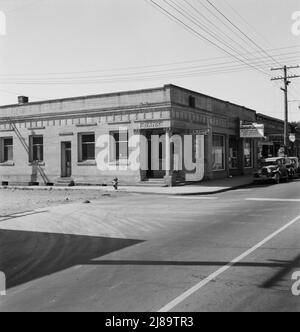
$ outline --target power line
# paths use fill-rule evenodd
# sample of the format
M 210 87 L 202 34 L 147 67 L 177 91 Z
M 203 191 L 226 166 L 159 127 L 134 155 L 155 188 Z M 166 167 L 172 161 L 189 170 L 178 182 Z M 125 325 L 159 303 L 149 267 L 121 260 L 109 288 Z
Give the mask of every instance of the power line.
M 227 38 L 237 45 L 240 49 L 243 49 L 246 53 L 249 52 L 245 47 L 235 40 L 229 36 L 213 22 L 209 19 L 203 14 L 202 14 L 200 10 L 199 10 L 194 6 L 186 0 L 183 0 L 185 3 L 203 19 L 215 28 L 218 32 L 218 34 L 220 34 L 226 38 Z
M 220 73 L 229 72 L 235 72 L 243 70 L 248 67 L 235 61 L 228 61 L 226 62 L 221 62 L 208 64 L 200 66 L 191 66 L 171 68 L 157 70 L 122 73 L 106 75 L 87 76 L 53 77 L 49 78 L 37 77 L 32 78 L 28 77 L 13 77 L 2 79 L 2 84 L 11 84 L 16 83 L 20 84 L 41 83 L 54 83 L 56 82 L 61 84 L 65 82 L 68 83 L 78 83 L 79 80 L 85 82 L 90 79 L 92 79 L 104 82 L 108 80 L 128 80 L 133 79 L 137 80 L 150 79 L 169 77 L 181 77 L 196 76 L 200 74 L 209 74 L 210 72 L 215 73 L 216 71 L 220 71 Z M 261 65 L 261 57 L 260 57 L 251 62 L 257 66 Z M 146 75 L 152 76 L 150 78 Z
M 194 22 L 196 21 L 192 18 L 192 22 L 197 25 L 203 31 L 216 40 L 224 46 L 228 48 L 235 53 L 244 59 L 244 60 L 249 62 L 249 64 L 251 63 L 251 59 L 248 58 L 242 55 L 243 54 L 239 51 L 238 51 L 228 43 L 227 43 L 223 40 L 219 38 L 218 34 L 216 34 L 210 30 L 205 26 L 203 28 L 203 24 L 198 21 Z M 179 9 L 179 10 L 171 4 L 167 1 L 169 0 L 161 0 L 170 5 L 171 7 L 171 8 L 175 9 L 179 14 L 185 17 L 190 20 L 191 20 L 189 12 L 187 17 L 186 13 L 185 15 L 186 11 L 181 6 L 177 5 Z M 172 4 L 172 1 L 170 0 L 171 2 Z
M 61 72 L 32 73 L 10 74 L 2 74 L 1 77 L 7 78 L 14 77 L 12 78 L 26 76 L 30 77 L 41 76 L 64 75 L 80 74 L 97 73 L 102 73 L 118 71 L 125 71 L 135 69 L 145 69 L 149 68 L 149 69 L 165 67 L 169 67 L 174 65 L 197 64 L 197 63 L 210 62 L 216 60 L 230 59 L 228 56 L 219 56 L 221 57 L 205 58 L 201 58 L 197 60 L 182 61 L 174 62 L 163 63 L 154 65 L 134 66 L 128 67 L 119 67 L 107 69 L 89 70 L 83 71 Z M 296 54 L 300 54 L 300 50 L 295 52 L 281 53 L 276 54 L 277 57 L 281 57 L 285 59 L 290 59 L 294 62 L 295 57 L 296 58 Z M 236 59 L 231 61 L 225 62 L 218 63 L 220 62 L 204 65 L 202 67 L 221 64 L 230 63 L 237 63 Z M 295 48 L 299 48 L 300 46 L 289 46 L 291 47 L 286 47 L 270 49 L 270 51 L 282 50 L 287 49 Z M 265 57 L 259 56 L 261 57 L 252 57 L 252 60 L 255 62 L 264 58 Z M 253 55 L 259 53 L 256 51 L 254 52 L 249 52 L 242 55 Z M 300 62 L 300 55 L 297 58 Z
M 246 24 L 251 30 L 265 42 L 270 45 L 271 45 L 269 41 L 254 27 L 231 5 L 229 3 L 227 0 L 223 0 L 228 7 Z
M 250 37 L 245 33 L 234 23 L 225 15 L 220 11 L 216 5 L 215 5 L 209 0 L 204 0 L 208 3 L 223 17 L 234 27 L 244 36 L 254 45 L 264 53 L 268 57 L 269 57 L 274 60 L 277 64 L 281 65 L 275 58 L 270 55 L 259 45 Z
M 160 5 L 155 2 L 156 1 L 150 0 L 148 0 L 152 3 L 162 12 L 166 14 L 167 14 L 168 17 L 171 16 L 181 25 L 185 26 L 188 30 L 192 31 L 193 34 L 198 36 L 198 38 L 199 38 L 206 41 L 215 47 L 219 49 L 237 60 L 261 73 L 265 75 L 270 76 L 270 75 L 243 60 L 239 58 L 234 54 L 227 50 L 222 47 L 215 42 L 211 40 L 196 30 L 174 15 Z

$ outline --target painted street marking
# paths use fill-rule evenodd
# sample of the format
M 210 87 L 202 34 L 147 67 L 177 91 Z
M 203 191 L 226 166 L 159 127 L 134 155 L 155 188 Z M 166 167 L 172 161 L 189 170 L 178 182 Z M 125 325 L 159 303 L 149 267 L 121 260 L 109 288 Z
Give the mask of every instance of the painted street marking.
M 177 199 L 194 200 L 217 200 L 220 198 L 216 197 L 203 197 L 199 196 L 195 197 L 185 196 L 179 196 L 181 197 L 177 196 L 171 196 L 167 198 L 172 199 Z
M 226 265 L 219 269 L 197 284 L 188 290 L 160 309 L 158 312 L 169 312 L 175 307 L 180 304 L 193 294 L 198 291 L 212 281 L 232 267 L 237 263 L 244 259 L 258 249 L 274 238 L 281 233 L 294 224 L 300 220 L 300 215 L 294 219 L 281 228 L 276 231 L 257 244 L 256 245 L 239 256 Z
M 250 201 L 264 201 L 269 202 L 267 201 L 272 202 L 300 202 L 300 199 L 288 199 L 266 198 L 248 198 L 245 200 Z

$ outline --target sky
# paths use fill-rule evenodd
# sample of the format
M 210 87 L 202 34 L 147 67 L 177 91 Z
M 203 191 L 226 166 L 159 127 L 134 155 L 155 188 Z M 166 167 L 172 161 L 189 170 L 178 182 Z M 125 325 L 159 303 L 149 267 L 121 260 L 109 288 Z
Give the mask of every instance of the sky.
M 26 95 L 33 101 L 156 87 L 168 84 L 174 84 L 254 109 L 258 112 L 279 118 L 284 117 L 284 93 L 280 90 L 281 82 L 271 81 L 272 76 L 281 76 L 281 71 L 270 71 L 271 67 L 280 67 L 284 65 L 300 65 L 300 36 L 292 34 L 293 13 L 300 10 L 300 0 L 154 0 L 160 7 L 156 6 L 149 0 L 0 0 L 0 18 L 6 16 L 6 34 L 0 32 L 0 105 L 15 104 L 19 95 Z M 300 121 L 300 78 L 291 80 L 289 99 L 289 120 Z M 292 69 L 289 74 L 300 74 L 300 69 Z

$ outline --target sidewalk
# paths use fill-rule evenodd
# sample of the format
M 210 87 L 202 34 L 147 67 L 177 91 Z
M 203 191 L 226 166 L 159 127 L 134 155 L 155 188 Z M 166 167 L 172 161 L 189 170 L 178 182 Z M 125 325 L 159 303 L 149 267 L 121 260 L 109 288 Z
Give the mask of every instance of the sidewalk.
M 249 185 L 253 182 L 253 176 L 239 176 L 237 177 L 229 178 L 217 180 L 207 181 L 196 184 L 174 187 L 161 187 L 139 186 L 120 186 L 117 192 L 126 193 L 151 194 L 164 195 L 206 195 L 215 194 L 223 192 L 240 188 Z M 82 186 L 66 187 L 62 187 L 30 186 L 0 186 L 0 189 L 8 188 L 9 189 L 36 190 L 96 190 L 104 192 L 116 192 L 111 186 L 106 187 L 96 186 Z

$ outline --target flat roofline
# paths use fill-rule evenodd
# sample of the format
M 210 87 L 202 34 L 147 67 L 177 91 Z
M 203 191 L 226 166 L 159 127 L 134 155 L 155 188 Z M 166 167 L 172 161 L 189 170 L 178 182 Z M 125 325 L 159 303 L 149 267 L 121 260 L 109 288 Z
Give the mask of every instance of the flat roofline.
M 62 98 L 45 100 L 40 101 L 36 101 L 23 104 L 14 104 L 4 105 L 0 106 L 0 110 L 1 109 L 16 107 L 23 107 L 29 105 L 40 105 L 50 103 L 64 102 L 71 101 L 90 99 L 94 98 L 105 97 L 119 96 L 128 94 L 145 93 L 170 89 L 174 88 L 179 89 L 186 92 L 196 94 L 203 97 L 209 98 L 216 101 L 238 107 L 254 113 L 261 116 L 269 117 L 259 113 L 254 110 L 241 105 L 240 105 L 214 97 L 192 90 L 179 86 L 172 84 L 166 84 L 166 85 L 159 87 L 134 90 L 131 90 L 115 92 L 100 94 L 89 95 L 73 97 Z M 282 121 L 282 120 L 274 118 L 268 117 L 277 121 Z
M 266 115 L 259 113 L 257 113 L 258 118 L 259 117 L 261 117 L 271 120 L 276 121 L 282 123 L 284 123 L 284 121 L 280 119 L 276 118 Z
M 123 91 L 107 93 L 90 95 L 86 95 L 82 96 L 72 97 L 53 99 L 44 100 L 31 102 L 20 104 L 15 104 L 1 105 L 0 108 L 1 109 L 13 107 L 21 107 L 29 105 L 36 105 L 50 103 L 62 102 L 69 101 L 82 100 L 95 98 L 104 97 L 118 96 L 131 94 L 142 93 L 146 93 L 154 91 L 166 90 L 169 86 L 170 85 L 165 85 L 165 86 L 153 88 L 144 89 L 132 90 Z
M 165 85 L 165 87 L 173 87 L 187 92 L 196 94 L 203 97 L 207 97 L 214 100 L 224 103 L 241 108 L 243 108 L 256 114 L 257 112 L 254 110 L 244 106 L 240 105 L 227 101 L 223 100 L 219 98 L 208 95 L 206 95 L 202 93 L 192 90 L 179 86 L 172 84 L 167 84 L 169 85 Z

